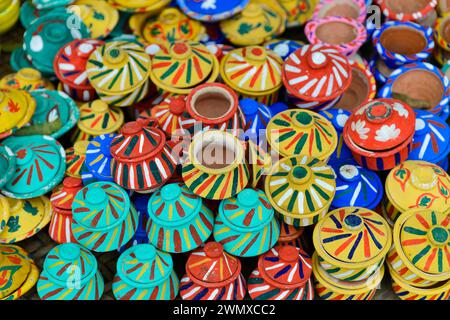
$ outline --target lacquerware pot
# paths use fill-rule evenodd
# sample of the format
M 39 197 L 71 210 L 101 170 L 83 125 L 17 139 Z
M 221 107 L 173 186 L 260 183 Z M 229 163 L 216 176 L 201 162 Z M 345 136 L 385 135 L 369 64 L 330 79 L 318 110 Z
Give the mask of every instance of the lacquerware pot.
M 0 80 L 0 86 L 13 89 L 19 89 L 28 91 L 32 91 L 38 89 L 44 89 L 53 90 L 55 89 L 53 85 L 49 80 L 45 79 L 39 71 L 35 69 L 31 68 L 23 68 L 16 73 L 12 73 L 5 76 Z
M 356 162 L 363 167 L 368 169 L 377 171 L 388 170 L 393 168 L 407 159 L 412 147 L 412 140 L 414 133 L 414 126 L 409 125 L 415 122 L 415 114 L 411 108 L 405 103 L 399 100 L 391 99 L 377 99 L 363 105 L 353 111 L 344 128 L 343 134 L 345 143 L 351 151 Z
M 366 4 L 364 0 L 322 0 L 316 5 L 314 13 L 313 20 L 316 20 L 328 17 L 344 17 L 350 19 L 354 19 L 363 24 L 366 19 L 367 15 L 367 8 Z
M 118 300 L 173 300 L 177 296 L 179 287 L 179 281 L 177 276 L 173 269 L 172 257 L 167 253 L 158 250 L 150 244 L 139 244 L 128 249 L 121 254 L 117 262 L 117 272 L 114 278 L 112 288 L 114 296 Z
M 180 295 L 183 300 L 243 300 L 246 293 L 246 282 L 241 272 L 241 263 L 239 259 L 230 255 L 224 251 L 222 245 L 216 242 L 209 242 L 202 248 L 191 253 L 186 264 L 186 273 L 181 280 L 180 285 Z

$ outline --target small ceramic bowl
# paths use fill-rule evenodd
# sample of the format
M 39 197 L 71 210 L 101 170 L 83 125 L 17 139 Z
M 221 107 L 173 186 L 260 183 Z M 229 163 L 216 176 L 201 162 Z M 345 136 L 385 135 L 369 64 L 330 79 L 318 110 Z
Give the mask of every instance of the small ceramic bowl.
M 338 48 L 339 52 L 348 57 L 353 57 L 364 43 L 367 39 L 367 33 L 364 25 L 353 19 L 343 17 L 329 16 L 328 17 L 312 20 L 305 25 L 305 32 L 306 36 L 311 44 L 324 44 Z
M 363 24 L 366 19 L 367 13 L 367 9 L 366 4 L 364 0 L 321 0 L 316 7 L 314 13 L 312 20 L 316 20 L 328 17 L 344 17 L 350 19 L 354 19 Z
M 37 70 L 32 68 L 23 68 L 16 73 L 5 75 L 0 81 L 0 86 L 5 87 L 24 90 L 31 91 L 39 89 L 44 89 L 53 90 L 55 89 L 53 85 L 50 81 L 43 77 L 41 73 Z
M 418 0 L 414 1 L 402 0 L 380 0 L 379 4 L 383 13 L 387 18 L 391 20 L 404 21 L 417 21 L 426 17 L 437 5 L 437 0 Z
M 433 37 L 433 32 L 431 28 L 426 28 L 412 22 L 405 22 L 391 21 L 383 24 L 381 28 L 375 30 L 372 36 L 374 46 L 380 58 L 383 59 L 388 67 L 394 69 L 409 63 L 418 62 L 426 60 L 430 57 L 435 45 Z

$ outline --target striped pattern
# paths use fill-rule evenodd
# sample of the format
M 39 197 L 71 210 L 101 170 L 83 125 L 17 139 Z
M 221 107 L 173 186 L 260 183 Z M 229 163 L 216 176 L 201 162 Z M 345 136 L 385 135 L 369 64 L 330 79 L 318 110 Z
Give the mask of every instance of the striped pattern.
M 332 291 L 329 287 L 316 280 L 314 282 L 316 295 L 321 299 L 326 300 L 372 300 L 377 290 L 376 288 L 363 293 L 357 294 L 343 294 Z
M 111 170 L 111 155 L 109 151 L 110 146 L 112 142 L 116 135 L 112 133 L 111 134 L 101 135 L 93 139 L 89 144 L 87 148 L 85 166 L 88 172 L 92 173 L 95 178 L 101 181 L 113 181 Z
M 249 159 L 249 164 L 252 170 L 251 183 L 252 187 L 256 189 L 261 178 L 265 174 L 269 172 L 272 165 L 272 159 L 269 153 L 262 148 L 256 144 L 251 140 L 248 141 Z
M 324 258 L 319 257 L 319 263 L 322 269 L 326 271 L 331 276 L 342 281 L 351 282 L 357 282 L 362 281 L 367 279 L 377 272 L 379 272 L 379 270 L 383 264 L 385 259 L 384 258 L 375 264 L 371 266 L 364 268 L 353 269 L 345 268 L 341 268 L 335 265 L 325 262 Z
M 77 242 L 73 236 L 71 228 L 72 220 L 72 214 L 71 210 L 66 213 L 55 211 L 52 217 L 49 227 L 49 234 L 52 239 L 56 242 L 62 244 L 60 243 L 64 243 Z
M 205 287 L 198 284 L 193 281 L 186 275 L 181 279 L 180 286 L 180 295 L 183 300 L 225 300 L 229 301 L 234 300 L 243 300 L 246 293 L 246 282 L 242 274 L 239 274 L 237 278 L 226 286 L 218 287 Z
M 106 94 L 99 92 L 97 92 L 101 100 L 107 103 L 112 106 L 119 107 L 129 107 L 141 101 L 146 97 L 149 92 L 150 86 L 150 81 L 148 80 L 143 83 L 143 85 L 128 93 L 124 94 L 120 93 L 114 94 Z
M 66 150 L 66 169 L 65 174 L 68 176 L 76 178 L 81 178 L 81 172 L 82 170 L 85 166 L 85 162 L 86 154 L 79 154 L 75 152 L 74 147 L 72 147 Z M 82 141 L 77 141 L 80 142 Z
M 306 109 L 311 110 L 317 112 L 325 110 L 327 110 L 333 107 L 341 100 L 342 96 L 343 95 L 341 95 L 334 99 L 329 101 L 324 102 L 314 101 L 308 101 L 296 98 L 296 97 L 288 92 L 287 91 L 286 96 L 287 98 L 290 103 L 300 109 Z
M 389 200 L 387 196 L 384 196 L 382 202 L 382 206 L 383 214 L 385 214 L 388 219 L 394 223 L 400 215 L 401 215 L 402 211 L 398 210 Z
M 214 130 L 219 130 L 228 132 L 237 137 L 240 135 L 246 126 L 246 122 L 245 118 L 240 109 L 238 109 L 231 118 L 226 121 L 215 124 L 205 124 L 199 121 L 197 121 L 194 125 L 189 127 L 189 133 L 193 136 L 205 131 Z
M 422 288 L 415 288 L 399 281 L 398 277 L 392 277 L 392 288 L 395 294 L 402 300 L 448 300 L 450 296 L 450 281 L 444 282 L 441 286 L 430 289 Z
M 421 9 L 418 11 L 412 11 L 400 12 L 397 10 L 393 9 L 389 6 L 391 2 L 387 1 L 379 1 L 381 9 L 383 13 L 389 20 L 404 21 L 409 21 L 418 22 L 426 18 L 426 17 L 433 9 L 437 7 L 439 1 L 435 0 L 428 0 L 425 6 L 421 5 L 416 7 Z

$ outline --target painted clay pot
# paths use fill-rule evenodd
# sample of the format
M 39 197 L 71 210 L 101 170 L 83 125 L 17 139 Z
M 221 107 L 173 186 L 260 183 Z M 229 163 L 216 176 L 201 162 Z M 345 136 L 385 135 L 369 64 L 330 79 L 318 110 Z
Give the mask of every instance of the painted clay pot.
M 241 12 L 226 20 L 220 22 L 220 26 L 227 39 L 235 46 L 251 46 L 258 45 L 279 35 L 284 32 L 286 20 L 286 14 L 281 7 L 280 8 L 276 2 L 274 5 L 278 7 L 276 11 L 274 9 L 269 3 L 254 3 L 259 1 L 254 1 L 247 5 Z
M 113 294 L 117 300 L 173 300 L 177 296 L 179 287 L 179 281 L 177 276 L 173 269 L 172 257 L 167 253 L 158 250 L 150 244 L 140 244 L 130 248 L 121 254 L 117 262 L 117 272 L 113 281 Z
M 62 181 L 65 170 L 65 153 L 60 143 L 48 136 L 33 135 L 24 137 L 11 137 L 3 141 L 3 144 L 10 148 L 16 156 L 16 171 L 9 181 L 3 186 L 2 193 L 9 197 L 20 199 L 26 199 L 43 195 L 51 190 Z
M 186 273 L 181 280 L 180 285 L 180 295 L 183 300 L 243 300 L 246 293 L 246 283 L 241 271 L 241 263 L 238 258 L 232 256 L 224 251 L 222 245 L 216 242 L 209 242 L 202 248 L 191 253 L 186 264 Z
M 53 213 L 49 228 L 49 235 L 56 243 L 64 243 L 75 242 L 71 229 L 72 220 L 72 207 L 73 201 L 76 195 L 83 187 L 82 180 L 78 178 L 68 177 L 63 180 L 63 183 L 53 190 L 50 200 L 52 207 Z
M 251 184 L 252 188 L 257 188 L 261 179 L 263 175 L 267 174 L 272 166 L 272 158 L 270 153 L 265 151 L 263 148 L 253 142 L 250 140 L 247 142 L 246 159 L 248 159 L 249 166 L 251 170 Z
M 265 105 L 255 100 L 248 98 L 244 98 L 239 101 L 239 108 L 245 118 L 246 123 L 243 134 L 241 134 L 240 138 L 246 140 L 251 140 L 258 145 L 260 141 L 264 139 L 266 128 L 269 122 L 273 115 L 270 109 Z
M 191 192 L 187 187 L 180 183 L 175 183 L 166 185 L 152 195 L 148 203 L 148 210 L 149 218 L 146 229 L 151 244 L 161 250 L 172 253 L 188 252 L 197 248 L 207 240 L 213 231 L 214 221 L 214 217 L 213 212 L 204 205 L 201 198 Z
M 189 94 L 191 90 L 201 84 L 215 81 L 219 74 L 219 63 L 216 57 L 208 51 L 205 45 L 195 42 L 187 41 L 179 41 L 163 46 L 152 58 L 152 67 L 150 73 L 150 77 L 152 81 L 161 91 L 165 91 L 176 94 Z
M 71 135 L 71 142 L 74 143 L 81 140 L 86 140 L 90 141 L 96 137 L 105 134 L 109 134 L 117 132 L 122 126 L 124 122 L 124 116 L 123 111 L 119 108 L 109 106 L 109 105 L 101 100 L 95 100 L 85 104 L 80 107 L 80 119 L 77 124 L 76 128 Z
M 312 111 L 306 110 L 288 110 L 274 116 L 270 121 L 266 129 L 267 140 L 273 150 L 277 152 L 282 156 L 286 157 L 304 155 L 310 157 L 314 157 L 326 163 L 335 150 L 338 142 L 337 133 L 332 124 L 322 116 Z
M 0 10 L 0 34 L 3 34 L 10 30 L 15 24 L 19 18 L 21 2 L 18 0 L 7 0 L 1 5 Z
M 13 177 L 15 172 L 16 166 L 16 157 L 13 151 L 8 147 L 4 145 L 0 144 L 0 172 L 2 172 L 2 175 L 0 177 L 0 189 Z
M 130 202 L 128 194 L 116 184 L 109 182 L 98 182 L 90 184 L 77 193 L 73 201 L 72 210 L 73 215 L 72 230 L 74 236 L 78 243 L 93 251 L 100 252 L 106 252 L 118 249 L 129 241 L 137 229 L 138 215 L 134 207 Z
M 382 98 L 392 98 L 399 99 L 405 102 L 413 108 L 429 110 L 446 120 L 447 113 L 443 109 L 448 107 L 450 88 L 448 79 L 444 75 L 438 68 L 428 63 L 416 63 L 406 65 L 396 70 L 391 74 L 386 83 L 379 93 Z
M 3 274 L 6 270 L 6 276 L 12 280 L 10 281 L 6 281 L 2 287 L 0 287 L 0 300 L 17 300 L 33 288 L 38 280 L 39 274 L 39 270 L 35 263 L 25 250 L 15 245 L 0 245 L 0 270 Z M 22 279 L 24 271 L 29 268 L 29 272 Z M 20 281 L 22 284 L 17 288 L 17 285 Z M 5 292 L 11 292 L 5 296 Z M 18 288 L 15 291 L 11 289 Z
M 245 161 L 244 149 L 240 141 L 232 134 L 216 130 L 211 130 L 198 134 L 192 141 L 189 148 L 189 157 L 183 165 L 182 174 L 183 179 L 188 188 L 196 194 L 203 198 L 218 200 L 229 198 L 235 195 L 244 189 L 247 185 L 250 175 L 248 167 Z
M 70 177 L 81 178 L 81 174 L 82 170 L 85 165 L 86 154 L 89 141 L 83 140 L 75 142 L 74 146 L 66 150 L 66 175 Z
M 87 179 L 94 179 L 97 181 L 114 181 L 112 173 L 112 168 L 111 163 L 112 157 L 110 151 L 110 147 L 112 142 L 116 136 L 116 134 L 112 133 L 111 134 L 101 135 L 95 138 L 88 144 L 86 153 L 85 166 L 87 170 L 87 174 L 91 176 L 85 178 Z
M 86 68 L 90 54 L 96 50 L 99 47 L 104 45 L 103 41 L 91 39 L 85 39 L 81 40 L 76 40 L 72 41 L 60 48 L 54 60 L 53 64 L 56 76 L 61 81 L 64 92 L 77 101 L 88 102 L 93 100 L 97 95 L 95 90 L 92 86 L 87 76 L 87 72 Z
M 330 108 L 337 103 L 342 95 L 351 84 L 352 75 L 350 61 L 335 48 L 319 44 L 305 46 L 291 54 L 285 62 L 282 69 L 282 79 L 287 92 L 287 97 L 291 103 L 300 108 L 307 108 L 317 111 Z M 302 68 L 298 67 L 302 64 Z
M 426 28 L 411 22 L 405 22 L 391 21 L 383 24 L 381 28 L 375 30 L 372 36 L 374 46 L 380 58 L 384 60 L 386 64 L 389 68 L 395 69 L 405 64 L 427 60 L 434 48 L 433 32 L 431 28 Z
M 36 108 L 36 103 L 29 93 L 21 90 L 5 88 L 0 88 L 0 110 L 2 110 L 0 126 L 0 139 L 3 139 L 14 133 L 30 121 Z
M 313 16 L 313 20 L 316 20 L 328 17 L 343 17 L 356 20 L 360 23 L 364 23 L 366 19 L 367 13 L 367 9 L 366 4 L 364 0 L 321 0 L 316 7 Z
M 331 17 L 322 18 L 308 22 L 305 27 L 305 33 L 309 41 L 312 45 L 317 44 L 322 44 L 336 47 L 343 55 L 350 57 L 354 56 L 367 39 L 367 33 L 364 25 L 353 19 L 342 17 L 335 17 L 331 16 Z
M 346 207 L 360 207 L 375 210 L 383 198 L 383 185 L 378 175 L 374 172 L 363 168 L 350 159 L 346 161 L 338 161 L 332 164 L 334 170 L 336 174 L 336 193 L 333 199 L 331 206 L 334 209 Z
M 308 21 L 312 18 L 315 9 L 319 2 L 319 0 L 280 0 L 279 3 L 283 8 L 286 12 L 288 21 L 287 22 L 287 27 L 293 27 L 305 24 Z
M 32 0 L 32 3 L 34 7 L 38 10 L 44 10 L 56 8 L 66 6 L 74 2 L 74 0 L 57 0 L 53 1 L 43 0 Z
M 141 0 L 137 1 L 119 0 L 107 0 L 111 5 L 116 8 L 122 12 L 129 13 L 142 13 L 146 12 L 154 14 L 158 12 L 170 3 L 170 0 Z
M 216 218 L 214 228 L 214 239 L 223 245 L 224 250 L 231 254 L 241 257 L 251 257 L 260 255 L 271 249 L 277 241 L 280 233 L 279 225 L 275 217 L 273 208 L 262 190 L 245 189 L 236 196 L 222 201 L 219 208 L 219 212 Z
M 374 55 L 374 56 L 369 62 L 371 71 L 375 78 L 375 79 L 379 84 L 384 85 L 387 81 L 389 77 L 395 69 L 392 69 L 387 66 L 384 60 L 379 58 L 378 55 Z
M 324 300 L 372 300 L 384 276 L 384 265 L 368 279 L 357 282 L 347 282 L 336 279 L 329 275 L 320 265 L 317 253 L 314 253 L 313 258 L 313 268 L 315 291 L 318 297 Z
M 385 186 L 385 197 L 383 200 L 383 212 L 393 223 L 404 212 L 410 209 L 427 209 L 434 210 L 448 214 L 450 210 L 447 203 L 450 196 L 450 176 L 439 167 L 433 164 L 422 161 L 416 161 L 408 160 L 403 163 L 392 170 L 386 179 Z
M 450 127 L 445 121 L 428 111 L 422 110 L 415 110 L 416 114 L 415 133 L 413 139 L 413 147 L 408 159 L 411 160 L 419 160 L 426 161 L 430 163 L 434 163 L 438 165 L 446 171 L 445 164 L 446 161 L 450 152 Z
M 426 17 L 437 5 L 437 0 L 420 0 L 416 1 L 394 0 L 381 0 L 379 4 L 383 13 L 387 18 L 391 20 L 404 21 L 417 21 Z
M 356 162 L 363 167 L 368 169 L 377 171 L 388 170 L 393 168 L 400 163 L 406 160 L 412 147 L 412 140 L 414 133 L 414 127 L 409 124 L 415 122 L 415 114 L 411 108 L 405 103 L 399 100 L 391 99 L 377 99 L 361 106 L 353 111 L 344 128 L 343 134 L 345 143 L 351 151 Z
M 71 20 L 71 13 L 59 11 L 49 13 L 33 21 L 27 29 L 24 35 L 24 49 L 34 68 L 44 73 L 54 75 L 53 59 L 61 48 L 63 46 L 75 39 L 85 38 L 89 37 L 90 32 L 84 23 L 79 20 L 77 24 L 77 32 L 73 32 L 69 29 L 67 21 Z
M 198 133 L 197 130 L 209 130 L 213 129 L 231 132 L 235 136 L 239 136 L 240 132 L 246 127 L 246 120 L 239 106 L 238 98 L 235 92 L 229 87 L 225 85 L 217 83 L 208 83 L 198 86 L 191 90 L 186 100 L 186 108 L 191 118 L 195 120 L 194 126 L 189 127 L 190 133 L 194 136 Z
M 259 46 L 252 46 L 250 47 L 240 48 L 232 51 L 223 58 L 220 64 L 220 73 L 221 77 L 225 83 L 239 94 L 240 98 L 252 98 L 264 104 L 269 105 L 278 100 L 278 93 L 282 85 L 281 76 L 281 70 L 283 62 L 276 53 Z
M 124 107 L 130 106 L 137 102 L 145 98 L 149 90 L 150 83 L 149 79 L 151 60 L 142 47 L 134 42 L 120 41 L 107 42 L 104 46 L 97 47 L 90 55 L 86 67 L 87 75 L 91 85 L 103 101 L 113 106 Z
M 124 188 L 144 193 L 150 192 L 166 183 L 169 178 L 173 175 L 177 162 L 177 158 L 172 149 L 173 143 L 167 140 L 163 131 L 156 126 L 156 121 L 153 119 L 141 120 L 126 123 L 121 129 L 120 134 L 115 137 L 111 143 L 110 151 L 113 159 L 111 161 L 112 169 L 112 173 L 115 182 Z
M 215 1 L 210 5 L 199 2 L 187 0 L 177 0 L 177 4 L 183 11 L 187 15 L 194 19 L 207 22 L 213 22 L 227 19 L 233 16 L 243 10 L 247 4 L 248 4 L 249 0 L 235 0 L 223 2 L 219 1 Z
M 349 159 L 353 159 L 352 155 L 350 150 L 344 142 L 343 134 L 342 133 L 346 123 L 351 113 L 347 110 L 334 108 L 329 109 L 320 111 L 319 114 L 329 121 L 330 121 L 337 133 L 337 145 L 334 151 L 330 157 L 329 163 L 333 164 L 337 161 L 342 160 L 344 161 Z
M 280 222 L 280 235 L 278 240 L 277 245 L 282 246 L 293 246 L 299 248 L 305 252 L 311 255 L 312 252 L 314 252 L 314 248 L 312 243 L 312 239 L 308 233 L 307 235 L 305 227 L 297 227 L 287 224 L 282 221 L 278 221 Z
M 248 289 L 250 297 L 254 300 L 313 300 L 314 296 L 314 290 L 310 279 L 312 272 L 312 262 L 310 257 L 300 249 L 292 246 L 276 246 L 265 254 L 260 256 L 258 260 L 258 267 L 253 271 L 248 280 Z
M 5 209 L 9 211 L 9 217 L 1 233 L 0 231 L 0 243 L 14 243 L 31 237 L 37 233 L 49 223 L 51 219 L 52 213 L 50 201 L 46 197 L 42 196 L 36 198 L 32 198 L 25 200 L 6 198 L 6 202 L 2 201 Z
M 280 57 L 283 61 L 287 59 L 289 55 L 296 51 L 298 49 L 305 45 L 303 42 L 295 40 L 274 39 L 269 41 L 264 44 L 265 48 L 272 51 Z
M 0 81 L 0 86 L 13 89 L 19 89 L 28 91 L 32 91 L 38 89 L 44 89 L 53 90 L 55 89 L 53 85 L 49 80 L 45 79 L 39 71 L 35 69 L 31 68 L 24 68 L 15 73 L 9 74 L 3 77 Z
M 104 290 L 104 284 L 103 277 L 99 271 L 95 256 L 85 248 L 77 244 L 70 243 L 61 244 L 52 249 L 47 255 L 44 261 L 43 270 L 39 278 L 37 285 L 37 291 L 41 300 L 100 300 Z
M 375 212 L 367 209 L 356 207 L 344 207 L 332 211 L 315 226 L 313 236 L 314 246 L 317 252 L 320 267 L 332 277 L 341 281 L 348 282 L 360 282 L 366 280 L 379 271 L 392 244 L 392 233 L 389 225 L 382 216 Z
M 274 208 L 284 222 L 291 225 L 298 226 L 307 226 L 317 223 L 327 213 L 336 190 L 335 177 L 333 170 L 320 160 L 306 156 L 292 156 L 294 157 L 285 158 L 276 163 L 265 180 L 265 191 L 268 198 Z

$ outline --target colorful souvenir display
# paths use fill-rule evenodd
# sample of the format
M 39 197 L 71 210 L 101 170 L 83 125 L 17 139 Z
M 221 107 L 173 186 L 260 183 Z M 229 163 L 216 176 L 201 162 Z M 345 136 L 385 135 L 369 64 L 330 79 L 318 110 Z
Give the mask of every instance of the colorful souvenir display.
M 45 259 L 42 272 L 37 283 L 37 290 L 39 297 L 43 300 L 99 300 L 103 294 L 104 288 L 104 281 L 102 276 L 98 269 L 97 261 L 94 255 L 85 248 L 77 244 L 70 243 L 61 244 L 50 250 Z
M 307 22 L 311 18 L 313 14 L 315 9 L 319 2 L 319 0 L 280 0 L 279 3 L 286 13 L 287 17 L 287 27 L 293 27 L 297 26 L 302 25 Z
M 280 57 L 271 51 L 259 46 L 253 46 L 249 47 L 241 48 L 232 51 L 223 58 L 220 64 L 220 73 L 221 77 L 225 83 L 239 94 L 243 98 L 252 98 L 264 104 L 269 105 L 277 101 L 278 93 L 282 85 L 281 76 L 281 70 L 283 63 Z
M 181 280 L 180 285 L 180 295 L 183 300 L 243 300 L 246 293 L 246 283 L 241 271 L 241 263 L 238 258 L 232 256 L 225 252 L 221 244 L 216 242 L 209 242 L 203 248 L 193 251 L 190 255 L 186 264 L 186 273 Z
M 344 141 L 350 149 L 354 158 L 362 167 L 377 171 L 388 170 L 393 168 L 407 159 L 412 146 L 412 140 L 414 133 L 414 125 L 410 125 L 415 122 L 415 113 L 407 104 L 399 100 L 391 99 L 377 99 L 361 106 L 353 111 L 344 128 Z
M 244 189 L 248 182 L 250 174 L 244 156 L 245 156 L 243 147 L 240 141 L 232 134 L 216 130 L 211 130 L 198 134 L 192 141 L 189 148 L 189 159 L 183 164 L 182 175 L 183 179 L 188 188 L 196 194 L 203 198 L 218 200 L 229 198 L 235 195 Z
M 267 197 L 280 217 L 285 223 L 296 226 L 307 226 L 317 223 L 328 211 L 335 193 L 336 189 L 335 175 L 333 169 L 318 159 L 306 156 L 292 156 L 294 157 L 285 158 L 276 163 L 265 180 L 265 190 Z
M 316 111 L 329 108 L 336 104 L 345 90 L 350 86 L 352 77 L 350 61 L 335 48 L 319 44 L 305 46 L 290 55 L 283 65 L 282 70 L 282 77 L 290 102 L 300 108 L 305 108 L 312 109 Z
M 0 189 L 13 177 L 15 172 L 16 166 L 16 159 L 15 155 L 12 150 L 8 147 L 4 145 L 0 144 L 0 172 L 2 172 L 2 175 L 0 177 Z M 1 231 L 1 226 L 0 229 Z
M 136 1 L 136 0 L 132 1 L 124 0 L 107 0 L 111 5 L 119 10 L 124 12 L 135 13 L 139 13 L 146 12 L 153 13 L 157 12 L 170 3 L 170 0 L 140 0 Z
M 367 13 L 367 8 L 366 4 L 364 0 L 342 0 L 338 1 L 334 0 L 320 0 L 314 11 L 313 20 L 321 19 L 328 17 L 344 17 L 350 19 L 356 19 L 359 23 L 363 23 L 366 19 Z M 336 30 L 332 31 L 336 33 Z
M 10 30 L 15 24 L 19 18 L 20 12 L 20 8 L 21 2 L 18 0 L 6 0 L 1 4 L 0 9 L 0 34 L 3 34 Z
M 54 90 L 53 84 L 48 80 L 42 77 L 42 74 L 38 70 L 30 68 L 24 68 L 15 73 L 9 74 L 3 77 L 0 81 L 0 87 L 25 90 L 28 91 L 32 91 L 38 89 L 43 89 Z
M 258 262 L 258 268 L 253 271 L 248 281 L 248 289 L 250 297 L 255 300 L 313 300 L 314 292 L 310 278 L 312 273 L 312 262 L 310 257 L 300 249 L 292 246 L 277 246 L 259 257 Z
M 72 219 L 72 207 L 73 201 L 76 195 L 83 187 L 82 180 L 78 178 L 68 177 L 63 180 L 63 183 L 53 190 L 50 200 L 52 207 L 53 214 L 51 220 L 49 228 L 49 235 L 56 243 L 64 243 L 75 242 L 71 229 Z
M 84 166 L 86 157 L 87 149 L 89 142 L 85 140 L 81 140 L 74 143 L 74 146 L 66 150 L 66 175 L 72 177 L 81 178 L 81 173 Z
M 131 238 L 137 229 L 138 215 L 135 209 L 131 203 L 128 195 L 125 190 L 113 183 L 109 182 L 96 182 L 90 184 L 77 193 L 74 199 L 72 207 L 73 216 L 72 231 L 75 238 L 80 244 L 93 251 L 100 252 L 105 252 L 115 250 L 127 243 Z
M 201 198 L 194 194 L 187 187 L 180 183 L 174 183 L 166 185 L 152 195 L 148 203 L 148 209 L 149 219 L 146 228 L 150 243 L 159 249 L 167 252 L 176 253 L 192 251 L 198 247 L 206 241 L 212 233 L 214 224 L 214 217 L 213 212 L 204 205 Z
M 423 0 L 411 2 L 407 1 L 380 0 L 379 3 L 384 15 L 390 20 L 405 21 L 418 21 L 426 17 L 437 5 L 437 0 Z
M 187 15 L 194 19 L 209 22 L 224 20 L 233 16 L 241 11 L 248 4 L 249 0 L 234 0 L 223 2 L 224 1 L 208 0 L 197 1 L 193 0 L 177 0 L 177 4 L 184 12 Z
M 112 142 L 116 136 L 116 134 L 112 133 L 111 134 L 101 135 L 95 138 L 89 143 L 87 147 L 85 165 L 90 174 L 98 181 L 114 181 L 112 173 L 112 169 L 111 164 L 112 157 L 110 151 L 110 147 Z
M 266 49 L 270 50 L 276 53 L 283 61 L 287 59 L 289 55 L 296 51 L 297 49 L 301 48 L 305 44 L 299 41 L 288 40 L 280 39 L 274 39 L 265 43 L 265 45 Z
M 383 214 L 393 222 L 404 212 L 411 209 L 429 209 L 444 213 L 450 213 L 450 208 L 448 205 L 448 200 L 450 196 L 450 176 L 441 168 L 436 165 L 422 161 L 415 161 L 409 160 L 396 167 L 391 171 L 386 179 L 385 186 L 385 197 L 383 201 Z

